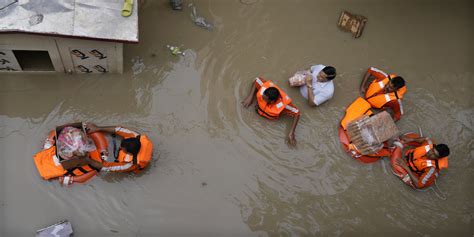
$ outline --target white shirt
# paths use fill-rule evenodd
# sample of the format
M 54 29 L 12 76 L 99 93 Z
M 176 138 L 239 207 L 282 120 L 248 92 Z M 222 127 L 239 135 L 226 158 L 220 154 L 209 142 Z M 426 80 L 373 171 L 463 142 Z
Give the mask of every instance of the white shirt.
M 314 99 L 314 103 L 319 106 L 320 105 L 326 101 L 332 98 L 334 93 L 334 88 L 333 81 L 321 82 L 317 81 L 317 76 L 322 69 L 326 67 L 325 65 L 315 65 L 311 67 L 312 82 Z M 308 99 L 307 87 L 308 86 L 304 85 L 300 87 L 300 92 L 303 97 L 307 99 Z

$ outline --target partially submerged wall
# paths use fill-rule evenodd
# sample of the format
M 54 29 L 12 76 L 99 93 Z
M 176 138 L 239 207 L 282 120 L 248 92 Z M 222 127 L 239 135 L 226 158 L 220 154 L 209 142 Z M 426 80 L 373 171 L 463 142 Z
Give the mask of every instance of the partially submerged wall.
M 80 73 L 123 73 L 123 43 L 90 40 L 37 35 L 29 34 L 3 34 L 0 38 L 0 71 L 17 72 L 26 71 L 31 72 L 48 71 Z M 50 62 L 38 62 L 38 60 L 47 61 L 42 55 L 49 55 Z M 51 70 L 41 66 L 42 65 L 52 64 Z M 24 57 L 31 52 L 31 61 Z M 38 54 L 38 52 L 45 52 L 46 50 L 47 54 Z

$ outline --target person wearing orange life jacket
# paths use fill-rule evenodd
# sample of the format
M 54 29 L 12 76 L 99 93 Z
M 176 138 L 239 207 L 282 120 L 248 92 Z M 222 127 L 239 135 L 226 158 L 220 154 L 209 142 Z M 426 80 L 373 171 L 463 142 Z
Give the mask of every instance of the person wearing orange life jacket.
M 441 169 L 448 169 L 448 156 L 450 152 L 449 147 L 444 144 L 433 144 L 430 139 L 421 137 L 419 138 L 415 138 L 401 137 L 403 143 L 416 142 L 421 145 L 405 152 L 404 159 L 399 159 L 395 162 L 398 167 L 393 167 L 396 169 L 401 167 L 406 171 L 408 176 L 411 180 L 412 186 L 418 189 L 422 189 L 431 186 L 435 181 L 438 176 Z M 395 142 L 395 145 L 402 147 L 401 142 Z
M 104 161 L 101 171 L 110 172 L 127 172 L 132 171 L 137 172 L 147 166 L 151 160 L 151 154 L 154 146 L 147 136 L 123 127 L 117 126 L 112 126 L 100 127 L 92 123 L 86 123 L 86 129 L 87 133 L 102 132 L 119 135 L 122 139 L 120 146 L 120 149 L 114 162 Z
M 406 91 L 405 81 L 402 77 L 392 74 L 388 74 L 374 67 L 370 67 L 367 71 L 361 84 L 360 88 L 360 92 L 364 99 L 367 100 L 373 109 L 378 109 L 387 110 L 395 121 L 398 121 L 403 113 L 402 99 Z
M 288 135 L 288 142 L 290 146 L 296 146 L 295 130 L 300 116 L 300 112 L 292 103 L 291 98 L 270 80 L 265 80 L 261 77 L 257 77 L 252 84 L 252 86 L 248 95 L 242 104 L 245 108 L 249 107 L 253 102 L 255 96 L 257 99 L 256 112 L 260 115 L 266 118 L 271 120 L 275 120 L 279 118 L 281 114 L 289 115 L 289 116 L 293 117 L 293 122 L 290 131 Z
M 402 98 L 406 91 L 405 80 L 401 77 L 391 74 L 391 76 L 376 68 L 372 67 L 367 70 L 367 71 L 361 84 L 360 89 L 361 97 L 358 97 L 346 110 L 345 115 L 341 121 L 341 125 L 345 131 L 347 125 L 352 121 L 364 115 L 370 116 L 381 111 L 387 111 L 395 121 L 398 121 L 403 113 Z

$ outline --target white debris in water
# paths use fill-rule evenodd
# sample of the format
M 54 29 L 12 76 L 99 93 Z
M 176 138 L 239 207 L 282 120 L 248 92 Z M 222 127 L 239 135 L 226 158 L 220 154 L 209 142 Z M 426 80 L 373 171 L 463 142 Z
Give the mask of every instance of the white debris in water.
M 133 74 L 136 75 L 140 74 L 146 67 L 144 63 L 143 64 L 143 59 L 137 56 L 131 60 L 133 64 L 132 66 Z
M 214 27 L 211 23 L 207 21 L 204 17 L 200 16 L 197 15 L 197 11 L 196 8 L 193 3 L 191 3 L 187 6 L 191 8 L 191 18 L 194 23 L 199 26 L 210 31 L 212 31 Z

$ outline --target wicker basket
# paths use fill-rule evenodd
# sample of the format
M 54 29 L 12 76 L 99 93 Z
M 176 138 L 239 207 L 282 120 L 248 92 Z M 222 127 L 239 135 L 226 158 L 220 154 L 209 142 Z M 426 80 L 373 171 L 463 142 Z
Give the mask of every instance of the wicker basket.
M 365 115 L 349 123 L 347 127 L 347 131 L 349 138 L 351 142 L 362 155 L 367 155 L 376 153 L 383 148 L 383 143 L 388 140 L 399 135 L 399 131 L 389 113 L 384 111 L 382 112 L 370 117 L 366 116 Z

